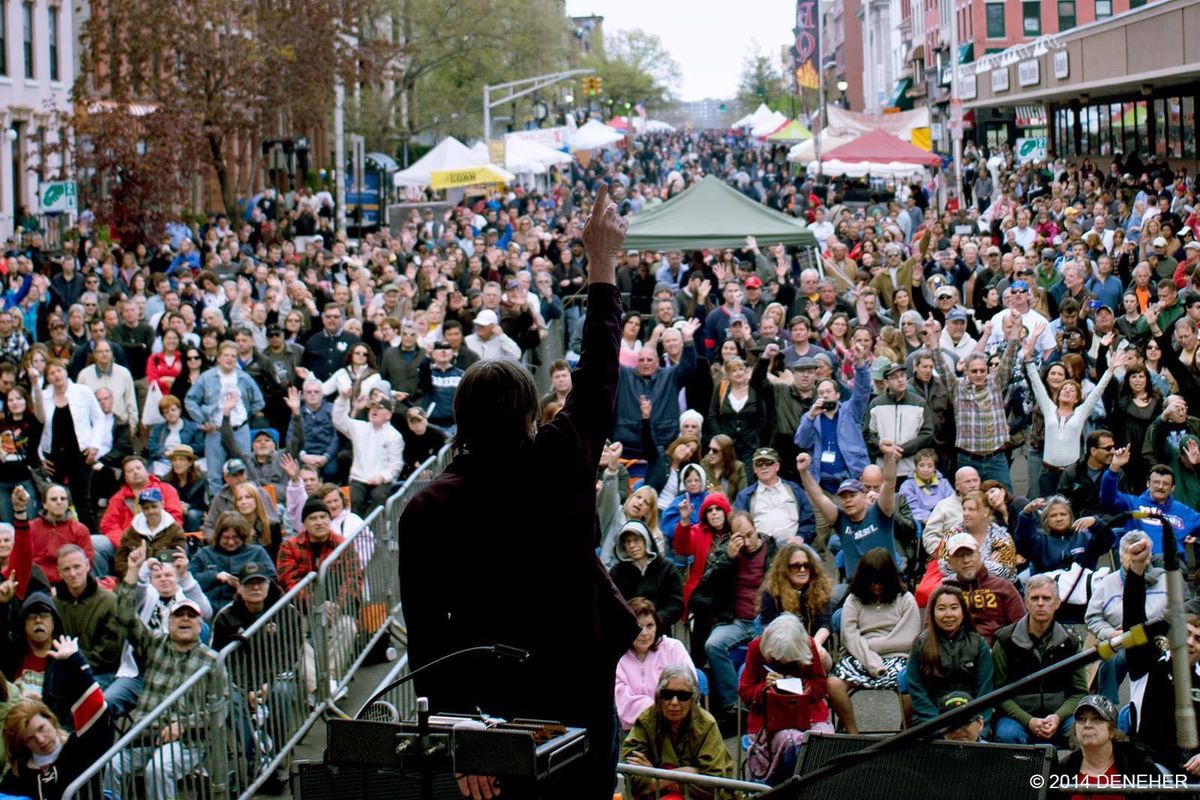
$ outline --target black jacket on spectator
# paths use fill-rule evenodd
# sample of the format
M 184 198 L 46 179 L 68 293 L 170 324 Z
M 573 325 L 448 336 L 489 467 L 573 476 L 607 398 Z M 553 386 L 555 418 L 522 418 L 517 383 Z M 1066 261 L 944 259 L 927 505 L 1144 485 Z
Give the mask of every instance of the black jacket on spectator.
M 706 610 L 718 624 L 732 622 L 735 618 L 738 566 L 735 560 L 729 558 L 726 547 L 722 545 L 714 545 L 711 549 L 703 576 L 691 598 L 689 609 L 697 611 Z M 765 559 L 764 576 L 774 558 L 777 548 L 774 538 L 759 534 L 760 548 L 754 555 L 765 549 Z
M 588 288 L 589 310 L 583 332 L 583 352 L 566 407 L 550 422 L 538 428 L 535 441 L 507 455 L 501 472 L 468 453 L 458 455 L 443 474 L 415 496 L 406 507 L 399 528 L 401 597 L 406 609 L 411 665 L 415 669 L 465 647 L 505 643 L 531 652 L 525 663 L 488 656 L 461 657 L 417 678 L 417 691 L 438 711 L 494 714 L 556 720 L 588 728 L 592 755 L 572 772 L 571 783 L 553 798 L 611 798 L 614 778 L 609 760 L 614 734 L 613 684 L 616 665 L 638 633 L 638 624 L 595 554 L 595 471 L 605 439 L 612 430 L 618 373 L 618 333 L 621 311 L 617 292 L 611 285 L 595 284 Z M 531 486 L 539 487 L 540 504 L 535 515 L 513 510 L 510 500 Z
M 390 385 L 392 390 L 409 394 L 405 401 L 406 405 L 419 405 L 422 397 L 419 380 L 419 374 L 423 366 L 428 364 L 429 360 L 418 346 L 411 358 L 406 358 L 403 350 L 399 346 L 386 348 L 379 365 L 380 376 Z
M 322 329 L 308 339 L 301 365 L 309 370 L 314 377 L 321 381 L 328 380 L 345 362 L 345 358 L 351 346 L 359 342 L 358 337 L 344 332 L 336 336 L 331 336 Z
M 609 571 L 609 575 L 627 601 L 637 597 L 643 597 L 653 602 L 666 631 L 679 620 L 683 612 L 683 587 L 673 563 L 657 552 L 650 537 L 645 537 L 646 552 L 649 559 L 643 571 L 628 557 L 623 557 L 621 537 L 617 538 L 616 547 L 618 560 Z
M 754 450 L 770 441 L 770 419 L 767 405 L 753 388 L 749 388 L 745 403 L 741 410 L 734 410 L 731 401 L 731 394 L 727 382 L 722 382 L 713 393 L 706 420 L 708 424 L 708 437 L 726 433 L 733 441 L 737 458 L 745 464 L 752 463 Z

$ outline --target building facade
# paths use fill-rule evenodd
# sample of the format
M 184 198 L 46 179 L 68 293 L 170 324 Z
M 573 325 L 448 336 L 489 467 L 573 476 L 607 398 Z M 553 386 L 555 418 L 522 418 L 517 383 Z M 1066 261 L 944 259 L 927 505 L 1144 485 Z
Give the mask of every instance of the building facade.
M 72 6 L 69 0 L 0 0 L 0 241 L 13 236 L 17 218 L 23 209 L 35 215 L 38 211 L 40 182 L 58 177 L 59 162 L 47 152 L 56 143 L 53 116 L 56 111 L 69 109 L 71 85 L 75 74 Z

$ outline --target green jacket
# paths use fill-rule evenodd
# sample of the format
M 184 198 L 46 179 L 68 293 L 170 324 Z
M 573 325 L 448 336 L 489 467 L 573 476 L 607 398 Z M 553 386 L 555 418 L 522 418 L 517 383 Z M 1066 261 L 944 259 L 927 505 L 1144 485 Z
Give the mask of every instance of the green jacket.
M 656 768 L 693 767 L 701 774 L 718 777 L 733 777 L 734 765 L 713 716 L 696 703 L 676 738 L 672 738 L 669 726 L 661 719 L 656 703 L 641 713 L 622 744 L 621 761 L 626 761 L 632 752 L 639 752 Z M 655 783 L 653 779 L 632 777 L 633 796 L 640 798 L 655 797 Z M 702 792 L 693 787 L 691 797 L 711 797 Z M 716 797 L 727 798 L 728 794 L 722 793 Z
M 1192 439 L 1200 439 L 1200 418 L 1189 416 L 1183 424 L 1165 422 L 1160 415 L 1149 426 L 1142 455 L 1148 464 L 1163 464 L 1170 467 L 1175 477 L 1174 498 L 1193 508 L 1200 508 L 1200 470 L 1184 463 L 1180 450 Z
M 1030 634 L 1027 615 L 1019 621 L 999 630 L 996 634 L 992 649 L 994 672 L 994 685 L 998 688 L 1034 673 L 1049 665 L 1069 658 L 1079 651 L 1078 644 L 1061 624 L 1055 622 L 1043 638 L 1036 640 Z M 1019 694 L 1002 702 L 1000 708 L 1002 714 L 1012 718 L 1023 726 L 1027 726 L 1030 719 L 1055 714 L 1063 721 L 1072 715 L 1078 702 L 1087 694 L 1088 684 L 1086 669 L 1081 667 L 1071 672 L 1052 675 L 1029 687 Z
M 116 598 L 113 593 L 100 587 L 90 575 L 87 586 L 79 599 L 73 598 L 65 583 L 60 581 L 56 586 L 55 601 L 66 635 L 79 637 L 81 653 L 97 675 L 115 673 L 120 663 L 123 642 L 119 634 L 116 619 Z

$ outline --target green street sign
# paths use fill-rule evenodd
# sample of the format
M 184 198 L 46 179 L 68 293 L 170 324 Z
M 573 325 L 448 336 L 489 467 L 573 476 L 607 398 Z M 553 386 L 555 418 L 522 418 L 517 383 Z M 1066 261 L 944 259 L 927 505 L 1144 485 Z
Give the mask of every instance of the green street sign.
M 41 207 L 42 213 L 60 213 L 73 212 L 77 210 L 77 202 L 76 183 L 72 181 L 58 181 L 43 184 L 41 194 Z

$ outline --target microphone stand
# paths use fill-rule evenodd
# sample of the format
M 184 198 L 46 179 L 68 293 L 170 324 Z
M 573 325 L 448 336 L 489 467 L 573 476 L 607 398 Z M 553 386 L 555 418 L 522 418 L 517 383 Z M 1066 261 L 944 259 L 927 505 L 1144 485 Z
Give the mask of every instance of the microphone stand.
M 1184 580 L 1181 568 L 1175 531 L 1170 521 L 1156 510 L 1146 513 L 1146 518 L 1156 519 L 1162 527 L 1162 536 L 1167 596 L 1165 618 L 1170 626 L 1167 636 L 1169 645 L 1175 701 L 1176 744 L 1182 749 L 1189 752 L 1198 747 L 1197 721 L 1192 696 L 1192 670 L 1188 660 L 1187 644 L 1188 634 L 1183 612 L 1184 600 Z
M 528 659 L 530 654 L 527 650 L 504 644 L 495 644 L 470 647 L 447 654 L 411 671 L 376 691 L 363 705 L 355 716 L 354 720 L 362 720 L 365 712 L 371 705 L 386 693 L 412 680 L 419 675 L 443 663 L 471 653 L 490 653 L 522 663 Z
M 880 755 L 904 748 L 958 726 L 1001 701 L 1017 694 L 1024 688 L 1060 671 L 1075 670 L 1099 659 L 1110 660 L 1118 651 L 1146 644 L 1166 630 L 1165 620 L 1155 620 L 1134 627 L 1119 636 L 1046 667 L 970 702 L 860 750 L 835 756 L 813 771 L 791 777 L 777 787 L 757 796 L 761 800 L 779 800 L 783 798 L 798 797 L 801 789 L 840 772 L 846 767 L 859 765 Z

